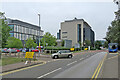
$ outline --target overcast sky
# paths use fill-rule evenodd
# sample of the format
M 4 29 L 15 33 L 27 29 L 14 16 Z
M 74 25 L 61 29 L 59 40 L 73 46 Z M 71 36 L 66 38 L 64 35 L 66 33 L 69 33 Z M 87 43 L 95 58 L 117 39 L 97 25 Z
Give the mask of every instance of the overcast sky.
M 40 13 L 41 15 L 41 26 L 43 31 L 44 29 L 44 32 L 49 32 L 56 36 L 57 33 L 60 28 L 60 23 L 66 20 L 71 20 L 75 17 L 77 17 L 79 19 L 83 19 L 90 24 L 92 28 L 95 32 L 95 38 L 96 40 L 100 40 L 104 38 L 106 34 L 107 28 L 110 24 L 112 20 L 113 21 L 115 17 L 114 12 L 117 11 L 117 5 L 115 5 L 112 1 L 110 2 L 73 2 L 54 2 L 56 1 L 48 2 L 16 2 L 12 1 L 14 2 L 2 2 L 1 8 L 0 10 L 1 12 L 5 12 L 6 17 L 14 19 L 18 19 L 23 21 L 37 25 L 38 25 L 38 15 L 36 14 Z M 35 0 L 31 0 L 33 1 Z

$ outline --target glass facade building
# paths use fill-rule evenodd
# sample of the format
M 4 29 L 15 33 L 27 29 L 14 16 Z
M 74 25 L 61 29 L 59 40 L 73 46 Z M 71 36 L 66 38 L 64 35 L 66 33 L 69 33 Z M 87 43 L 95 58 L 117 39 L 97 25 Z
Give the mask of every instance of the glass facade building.
M 31 38 L 34 39 L 32 38 L 36 39 L 37 45 L 39 43 L 38 40 L 39 42 L 39 37 L 42 37 L 44 32 L 42 29 L 41 31 L 41 27 L 35 25 L 25 22 L 18 20 L 7 19 L 6 21 L 8 22 L 8 27 L 9 25 L 12 30 L 10 32 L 10 37 L 14 37 L 20 39 L 23 43 L 24 45 L 26 39 L 27 40 L 29 38 Z

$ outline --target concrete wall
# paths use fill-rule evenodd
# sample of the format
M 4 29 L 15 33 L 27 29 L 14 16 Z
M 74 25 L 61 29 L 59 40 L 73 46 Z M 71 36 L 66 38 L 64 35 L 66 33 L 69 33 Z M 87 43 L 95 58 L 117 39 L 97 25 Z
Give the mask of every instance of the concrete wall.
M 78 38 L 77 40 L 77 24 L 82 24 L 82 21 L 73 21 L 75 22 L 72 21 L 70 22 L 62 22 L 61 25 L 61 39 L 66 40 L 67 39 L 68 40 L 72 40 L 72 46 L 76 45 L 74 44 L 77 43 Z M 65 34 L 63 34 L 63 32 L 68 32 Z M 67 38 L 64 38 L 64 36 L 67 36 Z

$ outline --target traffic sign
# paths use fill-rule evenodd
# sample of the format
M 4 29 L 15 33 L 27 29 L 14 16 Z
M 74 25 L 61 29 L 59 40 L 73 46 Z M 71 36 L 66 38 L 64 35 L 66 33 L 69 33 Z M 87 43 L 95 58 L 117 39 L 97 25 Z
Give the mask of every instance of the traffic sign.
M 33 58 L 34 52 L 26 52 L 25 58 Z

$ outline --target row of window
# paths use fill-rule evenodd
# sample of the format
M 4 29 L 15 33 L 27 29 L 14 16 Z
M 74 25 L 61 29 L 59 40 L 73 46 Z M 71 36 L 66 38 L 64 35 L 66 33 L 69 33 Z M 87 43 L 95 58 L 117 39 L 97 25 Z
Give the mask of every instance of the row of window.
M 16 33 L 10 33 L 10 37 L 14 37 L 19 39 L 22 40 L 27 40 L 29 38 L 33 38 L 33 36 L 34 35 L 29 35 Z M 34 36 L 35 40 L 36 38 L 36 36 Z
M 17 25 L 8 25 L 11 27 L 12 31 L 23 33 L 29 34 L 38 35 L 40 34 L 40 31 L 38 30 L 28 28 Z

